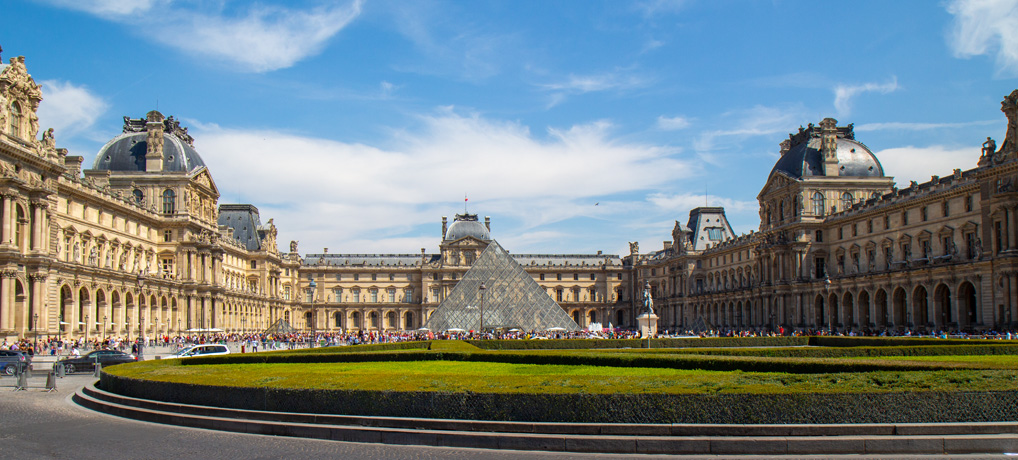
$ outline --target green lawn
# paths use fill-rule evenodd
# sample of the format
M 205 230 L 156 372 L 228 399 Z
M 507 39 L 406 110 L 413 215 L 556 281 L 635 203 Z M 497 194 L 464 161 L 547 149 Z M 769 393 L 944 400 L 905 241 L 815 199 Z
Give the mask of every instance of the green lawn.
M 180 366 L 174 359 L 117 366 L 106 371 L 127 377 L 171 382 L 250 387 L 344 389 L 387 391 L 433 391 L 493 393 L 652 393 L 679 394 L 752 393 L 838 393 L 930 390 L 951 391 L 1012 390 L 1018 382 L 1018 371 L 999 369 L 944 371 L 909 371 L 818 374 L 797 374 L 750 372 L 721 372 L 656 368 L 637 368 L 446 361 L 299 364 L 237 364 Z

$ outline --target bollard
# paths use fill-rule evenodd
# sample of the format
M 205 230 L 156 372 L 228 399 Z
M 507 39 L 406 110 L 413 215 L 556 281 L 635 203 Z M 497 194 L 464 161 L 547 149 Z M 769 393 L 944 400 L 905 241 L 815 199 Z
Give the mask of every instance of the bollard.
M 14 389 L 15 391 L 22 390 L 22 391 L 26 390 L 28 385 L 27 381 L 29 372 L 23 369 L 18 375 L 18 380 L 17 384 Z
M 96 377 L 100 377 L 101 375 L 101 371 L 102 367 L 101 363 L 97 362 L 94 365 L 94 372 L 93 376 Z
M 51 370 L 47 375 L 46 391 L 49 392 L 57 391 L 56 380 L 56 372 Z
M 59 378 L 64 378 L 66 374 L 66 370 L 64 365 L 62 363 L 58 362 L 54 364 L 54 369 L 56 372 L 56 376 Z

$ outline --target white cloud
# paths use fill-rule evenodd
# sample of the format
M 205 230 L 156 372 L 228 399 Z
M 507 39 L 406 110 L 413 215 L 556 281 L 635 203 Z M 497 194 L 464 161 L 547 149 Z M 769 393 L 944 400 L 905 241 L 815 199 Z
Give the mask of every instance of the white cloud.
M 719 149 L 732 147 L 731 142 L 748 137 L 791 132 L 790 127 L 794 126 L 803 119 L 805 110 L 801 106 L 781 107 L 757 106 L 749 109 L 734 111 L 723 114 L 722 118 L 729 120 L 724 124 L 734 128 L 708 131 L 703 132 L 694 142 L 694 147 L 704 158 L 709 160 L 709 153 Z
M 143 35 L 185 53 L 225 62 L 242 71 L 265 72 L 288 67 L 321 51 L 329 40 L 360 14 L 363 0 L 354 0 L 345 6 L 322 6 L 308 10 L 301 10 L 255 4 L 247 5 L 240 15 L 227 15 L 222 10 L 210 12 L 189 8 L 190 3 L 151 0 L 134 5 L 130 2 L 93 0 L 85 2 L 59 0 L 53 3 L 59 6 L 76 9 L 113 21 L 124 23 L 145 31 Z
M 106 18 L 114 18 L 133 15 L 146 12 L 153 8 L 158 3 L 169 3 L 170 0 L 48 0 L 48 2 L 57 6 L 82 11 L 94 15 Z
M 45 80 L 41 82 L 44 101 L 40 106 L 38 112 L 40 127 L 41 131 L 53 127 L 58 141 L 62 138 L 70 137 L 90 131 L 97 119 L 105 113 L 109 106 L 106 101 L 91 92 L 85 86 L 77 86 L 70 82 L 55 80 Z
M 948 12 L 955 16 L 952 28 L 947 37 L 948 43 L 956 57 L 965 58 L 996 53 L 997 73 L 1006 76 L 1018 76 L 1018 3 L 1012 0 L 956 0 L 949 3 L 947 7 Z
M 835 98 L 834 103 L 835 109 L 839 116 L 846 116 L 850 114 L 852 105 L 852 99 L 859 94 L 867 92 L 877 92 L 883 94 L 887 94 L 897 90 L 898 86 L 896 77 L 892 77 L 891 81 L 882 84 L 876 83 L 866 83 L 859 85 L 847 85 L 839 84 L 834 89 Z
M 936 175 L 943 177 L 951 174 L 954 168 L 961 168 L 965 170 L 975 167 L 981 153 L 980 147 L 968 147 L 960 148 L 935 145 L 924 147 L 918 147 L 910 146 L 886 149 L 875 153 L 883 167 L 885 175 L 894 177 L 899 187 L 906 187 L 910 181 L 925 182 L 930 180 L 931 176 Z
M 932 123 L 898 122 L 868 123 L 865 124 L 855 125 L 854 130 L 860 132 L 888 130 L 909 131 L 920 131 L 963 128 L 975 126 L 983 126 L 1001 123 L 999 120 L 986 120 L 982 121 L 961 122 L 953 123 Z
M 688 118 L 682 116 L 670 117 L 666 117 L 662 115 L 657 118 L 657 125 L 658 129 L 669 131 L 685 129 L 690 126 L 690 122 Z
M 758 208 L 758 203 L 754 201 L 738 200 L 722 196 L 687 193 L 673 194 L 655 193 L 648 196 L 648 201 L 659 208 L 666 211 L 677 211 L 681 212 L 690 210 L 697 207 L 708 206 L 720 206 L 725 208 L 727 212 L 738 212 L 753 211 Z
M 346 143 L 271 131 L 255 131 L 195 125 L 196 144 L 222 190 L 243 191 L 243 196 L 223 198 L 258 203 L 263 215 L 287 223 L 285 232 L 300 234 L 302 238 L 327 242 L 398 238 L 415 227 L 436 222 L 436 216 L 447 215 L 451 203 L 462 203 L 463 192 L 471 194 L 471 209 L 483 207 L 483 213 L 518 219 L 523 229 L 580 216 L 597 217 L 608 211 L 592 205 L 598 200 L 616 194 L 651 188 L 694 174 L 694 166 L 674 157 L 675 149 L 621 141 L 611 138 L 611 124 L 603 121 L 561 129 L 549 127 L 545 137 L 534 136 L 526 126 L 443 110 L 437 114 L 421 117 L 424 127 L 420 132 L 396 132 L 390 147 Z
M 598 92 L 617 89 L 628 89 L 642 86 L 647 84 L 647 79 L 620 71 L 589 75 L 569 75 L 565 80 L 558 82 L 539 85 L 541 87 L 548 90 L 557 91 L 573 94 L 579 94 L 593 92 Z

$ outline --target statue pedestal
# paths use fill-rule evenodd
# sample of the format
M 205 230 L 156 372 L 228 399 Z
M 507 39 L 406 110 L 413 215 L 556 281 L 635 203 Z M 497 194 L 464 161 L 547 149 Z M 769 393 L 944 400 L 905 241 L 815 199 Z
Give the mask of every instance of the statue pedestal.
M 652 338 L 656 337 L 657 329 L 658 316 L 652 313 L 645 313 L 640 315 L 636 318 L 639 325 L 639 329 L 641 333 L 641 338 Z

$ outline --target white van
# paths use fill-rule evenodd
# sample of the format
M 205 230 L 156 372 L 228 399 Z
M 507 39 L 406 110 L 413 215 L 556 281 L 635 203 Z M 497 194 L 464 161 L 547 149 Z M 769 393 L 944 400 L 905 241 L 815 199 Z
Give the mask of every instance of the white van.
M 204 356 L 223 355 L 230 354 L 230 350 L 226 345 L 218 344 L 205 344 L 188 347 L 169 356 L 169 358 L 182 358 L 200 356 Z

